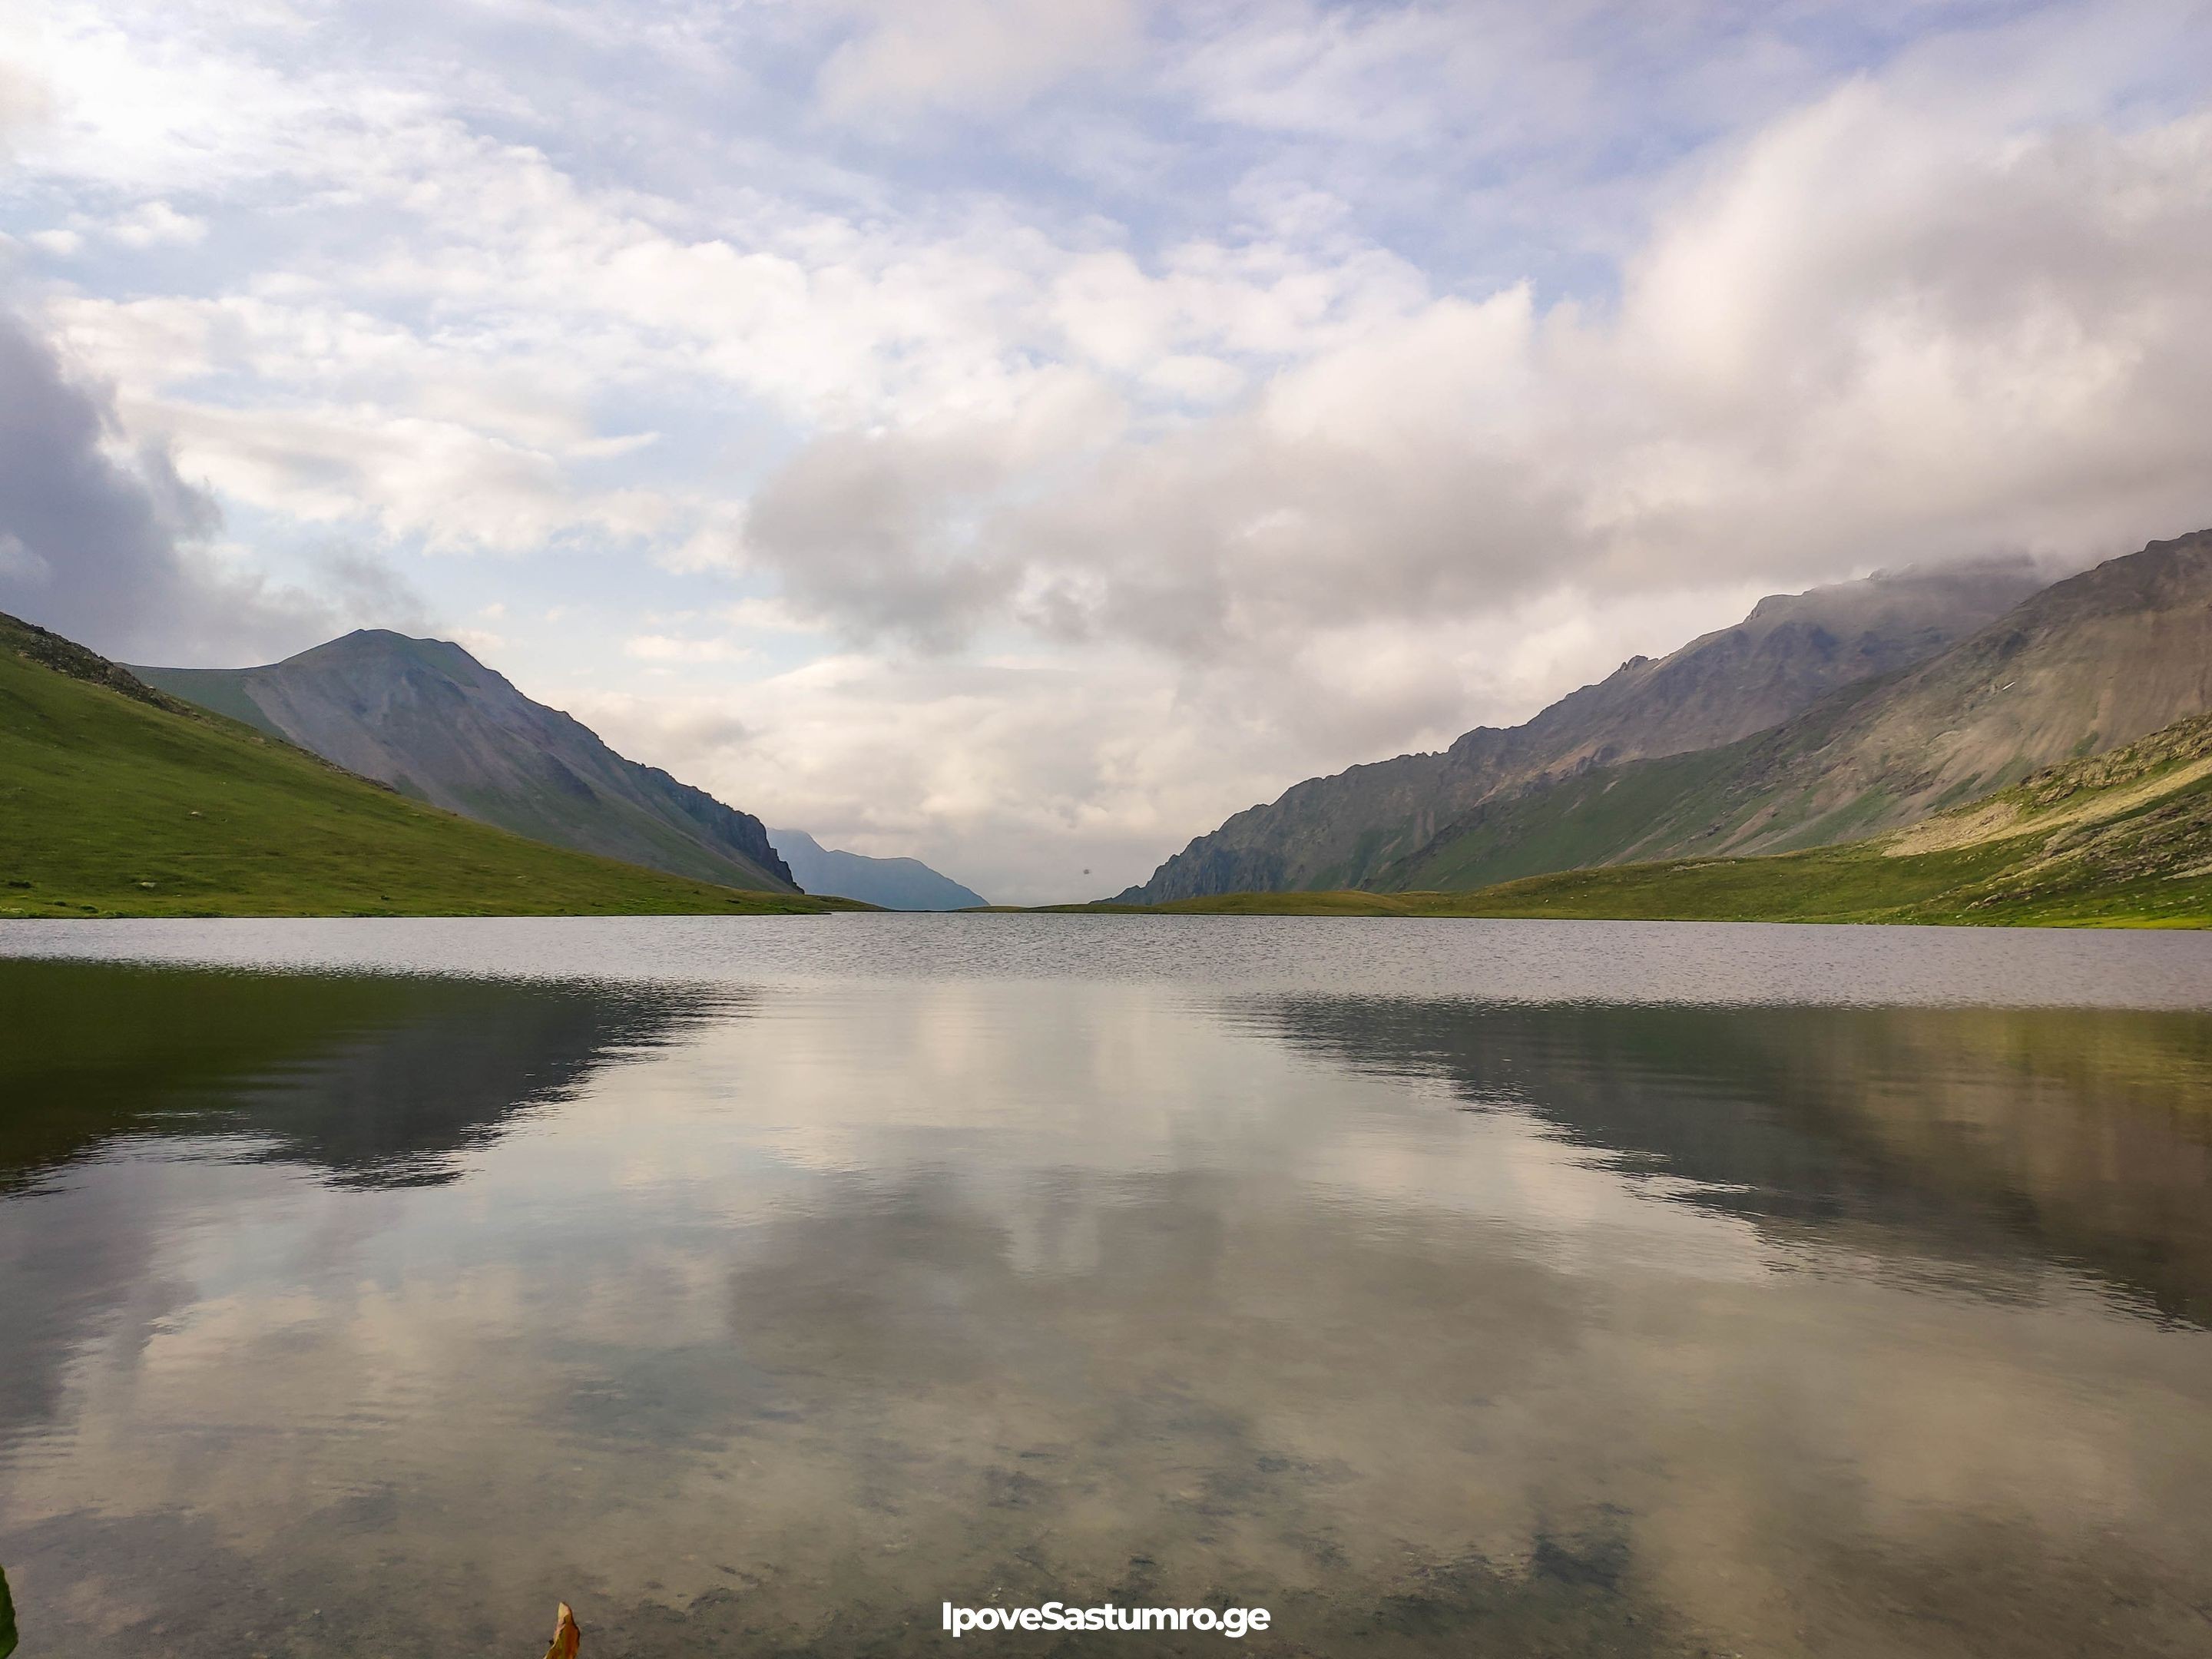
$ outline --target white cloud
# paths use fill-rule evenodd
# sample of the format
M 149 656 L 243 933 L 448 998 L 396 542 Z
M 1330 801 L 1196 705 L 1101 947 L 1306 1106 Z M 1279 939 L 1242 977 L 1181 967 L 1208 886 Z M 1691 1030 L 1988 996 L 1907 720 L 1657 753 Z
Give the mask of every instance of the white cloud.
M 0 310 L 0 379 L 10 394 L 0 403 L 0 608 L 131 660 L 216 661 L 303 646 L 344 622 L 421 616 L 420 602 L 386 565 L 357 553 L 329 551 L 310 560 L 313 590 L 276 583 L 217 536 L 222 522 L 217 502 L 178 472 L 170 453 L 156 443 L 121 443 L 106 388 L 82 374 L 21 317 Z
M 0 160 L 9 157 L 21 137 L 31 133 L 52 117 L 52 91 L 42 77 L 20 61 L 10 61 L 5 34 L 0 34 Z
M 623 642 L 624 653 L 632 658 L 655 663 L 716 663 L 738 660 L 750 654 L 725 638 L 684 638 L 657 634 L 632 636 Z
M 105 233 L 113 240 L 138 250 L 162 245 L 192 245 L 205 240 L 209 225 L 204 219 L 179 212 L 164 200 L 146 203 L 108 223 Z
M 819 73 L 817 90 L 823 112 L 836 120 L 869 122 L 927 111 L 967 113 L 1017 106 L 1069 74 L 1129 59 L 1146 8 L 1137 0 L 1056 0 L 1048 6 L 1009 0 L 842 0 L 836 8 L 860 19 L 860 28 L 833 50 Z
M 1505 76 L 1531 74 L 1529 46 L 1543 44 L 1545 33 L 1521 7 L 1486 6 L 1453 9 L 1419 5 L 1352 9 L 1293 3 L 1252 7 L 1185 58 L 1172 72 L 1208 117 L 1259 128 L 1367 140 L 1418 140 L 1433 132 L 1436 112 L 1425 100 L 1405 96 L 1410 75 L 1443 72 L 1470 103 L 1488 97 Z
M 1608 668 L 1659 637 L 1672 644 L 1747 609 L 1758 590 L 1741 586 L 1676 594 L 1657 606 L 1565 593 L 1470 624 L 1455 618 L 1414 629 L 1372 624 L 1318 631 L 1284 654 L 1205 671 L 1177 670 L 1148 652 L 1110 646 L 1073 656 L 1037 652 L 965 659 L 852 652 L 818 659 L 799 669 L 655 694 L 563 681 L 556 666 L 531 692 L 572 710 L 623 752 L 667 769 L 775 823 L 805 828 L 829 843 L 873 854 L 915 855 L 1004 902 L 1038 902 L 1111 891 L 1147 875 L 1164 851 L 1304 775 L 1448 739 L 1473 722 L 1521 718 L 1594 662 Z
M 1812 580 L 1869 563 L 2021 547 L 2083 556 L 2212 520 L 2212 433 L 2191 413 L 2212 374 L 2212 288 L 2193 279 L 2212 259 L 2212 116 L 2195 114 L 2137 131 L 2033 130 L 1858 81 L 1775 126 L 1668 213 L 1626 267 L 1617 307 L 1539 308 L 1525 286 L 1478 301 L 1438 297 L 1342 329 L 1265 381 L 1246 408 L 1099 451 L 1044 487 L 999 491 L 986 427 L 823 438 L 771 478 L 755 500 L 751 544 L 785 550 L 792 592 L 862 629 L 920 617 L 937 633 L 1012 617 L 1069 636 L 1122 635 L 1208 660 L 1283 646 L 1335 622 L 1469 615 L 1577 580 L 1655 589 L 1680 586 L 1685 572 Z M 1146 287 L 1122 265 L 1097 311 L 1125 331 L 1092 351 L 1139 359 L 1167 341 L 1127 296 Z

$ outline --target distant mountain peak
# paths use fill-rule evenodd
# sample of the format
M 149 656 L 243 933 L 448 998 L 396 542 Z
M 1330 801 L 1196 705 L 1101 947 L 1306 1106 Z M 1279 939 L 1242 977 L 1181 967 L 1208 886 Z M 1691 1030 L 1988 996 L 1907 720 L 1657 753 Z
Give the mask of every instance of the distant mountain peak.
M 769 829 L 769 838 L 787 861 L 803 889 L 811 893 L 858 899 L 888 909 L 939 911 L 982 908 L 988 903 L 981 895 L 910 857 L 876 858 L 823 847 L 808 832 L 787 829 Z

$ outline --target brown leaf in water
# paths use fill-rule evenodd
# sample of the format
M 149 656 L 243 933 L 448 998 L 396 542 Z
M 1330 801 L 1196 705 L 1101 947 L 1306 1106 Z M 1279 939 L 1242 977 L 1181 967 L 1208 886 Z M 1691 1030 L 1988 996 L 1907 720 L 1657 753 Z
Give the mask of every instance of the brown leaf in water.
M 545 1659 L 575 1659 L 580 1644 L 580 1632 L 569 1605 L 564 1601 L 558 1603 L 556 1631 Z

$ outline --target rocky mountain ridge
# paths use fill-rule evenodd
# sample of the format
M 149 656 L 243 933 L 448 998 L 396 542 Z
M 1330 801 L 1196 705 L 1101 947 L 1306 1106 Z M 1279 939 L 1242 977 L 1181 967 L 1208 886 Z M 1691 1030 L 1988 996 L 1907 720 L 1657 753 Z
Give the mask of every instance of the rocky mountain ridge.
M 1569 694 L 1519 727 L 1470 730 L 1443 751 L 1402 756 L 1296 785 L 1273 803 L 1246 810 L 1164 862 L 1147 882 L 1123 891 L 1117 902 L 1151 903 L 1238 890 L 1316 890 L 1369 885 L 1416 856 L 1487 799 L 1597 766 L 1708 750 L 1774 726 L 1843 687 L 1875 678 L 1934 656 L 2035 591 L 2039 580 L 2026 561 L 2002 561 L 1932 571 L 1902 571 L 1763 600 L 1737 625 L 1705 635 L 1660 659 L 1632 658 L 1607 679 Z
M 1436 833 L 1423 848 L 1376 875 L 1372 884 L 1389 890 L 1467 890 L 1550 871 L 1689 856 L 1731 856 L 1828 845 L 1907 825 L 2051 766 L 2127 744 L 2175 721 L 2212 710 L 2212 531 L 2149 545 L 2045 587 L 1947 650 L 1889 676 L 1844 687 L 1771 730 L 1709 750 L 1598 769 L 1495 794 Z

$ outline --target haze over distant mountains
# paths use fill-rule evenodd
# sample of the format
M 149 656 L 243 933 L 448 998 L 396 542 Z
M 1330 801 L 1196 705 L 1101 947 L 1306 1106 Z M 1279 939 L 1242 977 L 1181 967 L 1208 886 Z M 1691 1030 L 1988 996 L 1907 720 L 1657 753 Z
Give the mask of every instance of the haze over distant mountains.
M 766 833 L 802 888 L 809 893 L 853 898 L 893 910 L 940 911 L 985 907 L 988 902 L 971 890 L 912 858 L 877 858 L 822 847 L 815 838 L 801 830 L 772 828 Z
M 543 842 L 740 888 L 791 892 L 798 887 L 758 820 L 659 770 L 625 759 L 573 717 L 532 701 L 458 645 L 374 629 L 357 631 L 268 666 L 233 670 L 134 668 L 146 684 L 291 741 L 352 772 L 386 783 L 401 793 Z
M 1164 862 L 1147 882 L 1121 893 L 1120 902 L 1148 903 L 1241 890 L 1313 890 L 1365 885 L 1429 845 L 1442 830 L 1487 800 L 1511 790 L 1621 761 L 1705 750 L 1775 726 L 1840 688 L 1926 659 L 2000 615 L 2039 586 L 2033 567 L 2021 561 L 1896 573 L 1762 600 L 1741 624 L 1706 635 L 1661 659 L 1632 658 L 1607 679 L 1570 694 L 1517 728 L 1476 727 L 1443 751 L 1404 756 L 1297 784 L 1273 804 L 1249 808 Z

